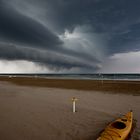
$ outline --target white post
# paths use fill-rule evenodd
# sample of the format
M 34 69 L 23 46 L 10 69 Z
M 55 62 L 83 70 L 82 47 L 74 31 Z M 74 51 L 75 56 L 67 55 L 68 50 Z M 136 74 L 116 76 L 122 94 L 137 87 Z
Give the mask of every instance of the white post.
M 72 106 L 72 112 L 75 113 L 76 111 L 76 102 L 78 99 L 74 97 L 72 99 L 73 108 Z
M 76 109 L 75 101 L 73 101 L 73 113 L 75 113 Z

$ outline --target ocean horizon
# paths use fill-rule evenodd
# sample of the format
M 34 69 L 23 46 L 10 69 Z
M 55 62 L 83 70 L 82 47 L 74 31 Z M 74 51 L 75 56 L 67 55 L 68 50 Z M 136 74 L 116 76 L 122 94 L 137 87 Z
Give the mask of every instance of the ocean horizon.
M 136 74 L 120 73 L 107 73 L 109 74 L 105 73 L 83 74 L 79 74 L 75 73 L 77 74 L 63 73 L 63 74 L 61 73 L 57 74 L 53 73 L 47 74 L 49 73 L 13 73 L 15 74 L 11 73 L 8 73 L 4 74 L 0 74 L 0 76 L 16 77 L 36 77 L 53 79 L 74 79 L 89 80 L 123 80 L 136 81 L 140 81 L 140 74 Z

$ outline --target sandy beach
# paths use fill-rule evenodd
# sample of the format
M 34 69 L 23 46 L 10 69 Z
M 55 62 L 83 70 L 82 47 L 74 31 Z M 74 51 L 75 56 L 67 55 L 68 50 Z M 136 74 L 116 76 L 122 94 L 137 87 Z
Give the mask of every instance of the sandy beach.
M 47 79 L 19 78 L 2 78 L 1 76 L 0 81 L 0 140 L 66 140 L 96 140 L 99 134 L 105 127 L 109 122 L 113 120 L 132 109 L 134 113 L 134 116 L 137 121 L 137 125 L 134 133 L 131 140 L 140 140 L 140 82 L 133 82 L 111 81 L 107 81 L 102 84 L 101 81 L 91 81 L 79 80 L 75 81 L 67 80 L 59 80 L 53 79 L 49 80 Z M 76 105 L 76 113 L 72 113 L 72 103 L 71 98 L 74 97 L 78 98 Z

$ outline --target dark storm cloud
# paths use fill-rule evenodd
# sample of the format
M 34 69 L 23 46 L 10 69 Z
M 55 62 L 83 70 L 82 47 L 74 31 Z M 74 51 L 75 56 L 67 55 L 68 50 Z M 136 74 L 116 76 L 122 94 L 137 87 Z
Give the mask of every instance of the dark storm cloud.
M 77 67 L 82 68 L 86 67 L 89 69 L 96 70 L 101 59 L 105 59 L 101 55 L 107 57 L 116 53 L 128 52 L 132 51 L 136 51 L 140 50 L 139 44 L 140 34 L 140 15 L 139 17 L 140 9 L 139 7 L 140 1 L 138 0 L 133 1 L 131 0 L 65 0 L 10 0 L 4 1 L 0 1 L 0 50 L 0 59 L 17 60 L 27 60 L 42 63 L 40 64 L 48 65 L 54 68 L 68 68 Z M 77 30 L 75 30 L 80 27 L 78 34 L 79 35 L 76 39 L 70 38 L 65 38 L 65 34 L 68 29 L 69 34 L 73 35 Z M 9 45 L 8 43 L 11 43 L 15 45 Z M 83 29 L 83 28 L 87 27 L 87 30 Z M 3 42 L 6 45 L 2 45 Z
M 107 35 L 109 39 L 108 44 L 109 44 L 106 48 L 110 54 L 113 53 L 117 53 L 121 52 L 137 50 L 140 49 L 137 44 L 137 40 L 139 39 L 140 33 L 140 17 L 139 15 L 140 11 L 139 4 L 140 6 L 140 1 L 138 0 L 133 1 L 131 0 L 98 0 L 100 1 L 94 0 L 70 0 L 72 1 L 64 0 L 47 0 L 50 5 L 52 12 L 54 16 L 53 20 L 57 23 L 58 29 L 63 32 L 66 28 L 72 31 L 77 25 L 90 25 L 92 28 L 91 32 L 102 34 L 102 33 Z
M 53 33 L 41 24 L 33 19 L 26 16 L 18 12 L 11 7 L 4 5 L 2 5 L 0 11 L 0 34 L 1 42 L 5 42 L 12 43 L 16 44 L 16 48 L 14 45 L 10 45 L 10 51 L 6 51 L 9 50 L 9 45 L 1 46 L 1 52 L 0 54 L 1 58 L 17 60 L 20 59 L 24 60 L 25 59 L 36 62 L 36 61 L 42 64 L 52 65 L 53 66 L 62 68 L 62 67 L 66 68 L 77 67 L 84 67 L 84 64 L 85 65 L 90 68 L 95 68 L 95 66 L 89 66 L 81 62 L 77 62 L 73 60 L 73 62 L 65 61 L 65 57 L 64 57 L 60 59 L 56 58 L 55 53 L 53 53 L 54 57 L 53 61 L 48 57 L 42 57 L 41 54 L 37 55 L 39 54 L 35 51 L 33 56 L 32 53 L 29 49 L 28 52 L 29 50 L 28 54 L 25 49 L 24 51 L 21 47 L 22 46 L 28 46 L 28 48 L 36 48 L 46 50 L 53 50 L 54 52 L 58 52 L 62 54 L 58 57 L 63 56 L 63 54 L 69 55 L 67 57 L 71 56 L 78 57 L 82 59 L 83 59 L 84 56 L 84 59 L 91 61 L 99 62 L 97 59 L 83 52 L 70 50 L 71 49 L 65 49 L 63 45 L 63 42 Z M 51 56 L 48 53 L 46 55 Z
M 38 46 L 43 48 L 46 47 L 48 48 L 51 47 L 51 49 L 56 49 L 56 44 L 57 46 L 57 47 L 62 43 L 56 35 L 55 35 L 42 25 L 34 20 L 21 14 L 20 14 L 9 7 L 6 7 L 4 6 L 0 8 L 0 37 L 2 41 L 12 42 L 15 43 L 35 46 L 38 47 Z
M 64 55 L 50 51 L 41 51 L 37 49 L 31 48 L 22 47 L 18 47 L 12 44 L 0 44 L 0 59 L 13 60 L 26 60 L 36 62 L 41 65 L 47 65 L 47 67 L 53 69 L 53 70 L 70 69 L 74 67 L 81 68 L 85 69 L 85 67 L 88 69 L 97 69 L 96 65 L 92 65 L 89 63 L 85 61 L 85 62 L 81 60 L 77 59 L 76 58 Z M 8 50 L 10 51 L 7 51 Z

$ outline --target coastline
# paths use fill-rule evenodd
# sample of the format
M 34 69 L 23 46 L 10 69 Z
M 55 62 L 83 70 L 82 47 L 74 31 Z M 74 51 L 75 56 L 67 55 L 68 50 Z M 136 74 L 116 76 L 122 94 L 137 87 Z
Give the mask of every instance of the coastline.
M 98 137 L 100 132 L 105 128 L 107 124 L 117 118 L 126 113 L 131 109 L 134 111 L 134 117 L 137 121 L 137 126 L 136 131 L 132 139 L 134 140 L 138 140 L 140 136 L 140 113 L 139 109 L 140 103 L 140 96 L 133 96 L 129 91 L 128 95 L 125 89 L 125 94 L 113 94 L 114 92 L 102 90 L 103 91 L 96 91 L 93 89 L 87 90 L 84 85 L 90 84 L 91 87 L 93 84 L 97 86 L 96 81 L 91 81 L 91 84 L 87 81 L 72 81 L 60 80 L 56 79 L 56 80 L 32 78 L 18 78 L 5 78 L 0 80 L 0 139 L 5 140 L 39 140 L 77 140 L 94 140 Z M 74 97 L 78 98 L 76 105 L 76 113 L 72 114 L 72 103 L 71 98 Z M 77 82 L 83 86 L 81 90 L 79 85 L 74 86 Z M 72 87 L 67 88 L 66 86 L 72 82 Z M 55 84 L 60 82 L 59 87 L 55 87 Z M 48 87 L 49 82 L 52 87 Z M 120 82 L 119 82 L 119 85 L 124 85 Z M 135 83 L 132 84 L 131 89 L 133 87 Z M 103 94 L 106 92 L 108 94 Z
M 98 91 L 107 92 L 120 93 L 124 93 L 131 94 L 140 95 L 140 81 L 115 80 L 99 80 L 75 79 L 60 79 L 48 78 L 30 77 L 15 77 L 1 76 L 0 79 L 0 81 L 10 82 L 11 83 L 23 86 L 27 86 L 44 87 L 54 88 L 67 89 L 83 90 L 88 91 Z

